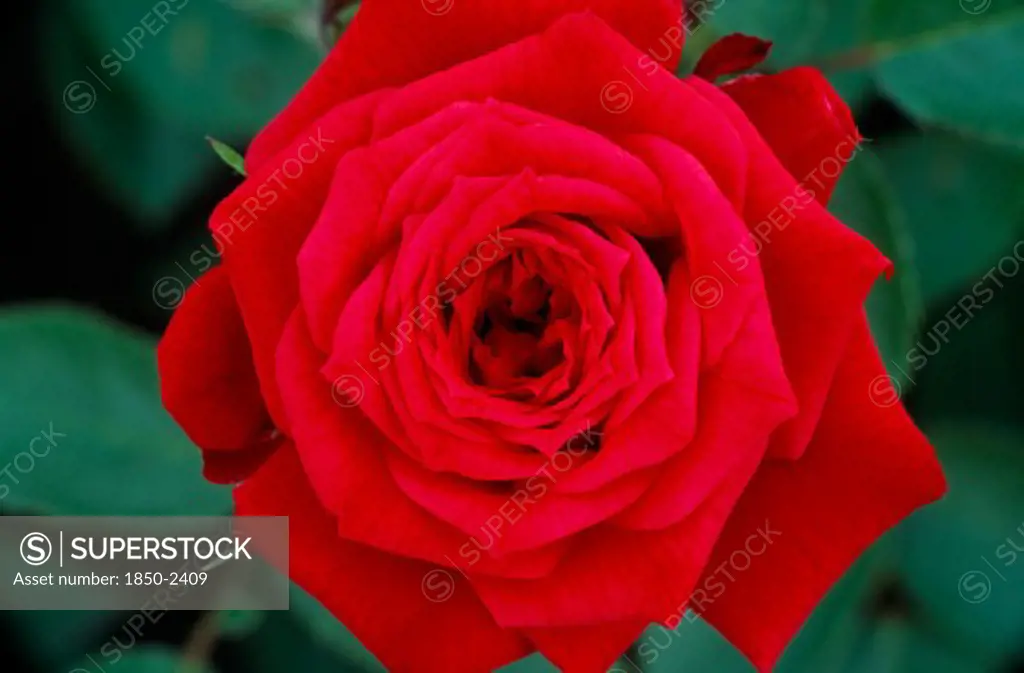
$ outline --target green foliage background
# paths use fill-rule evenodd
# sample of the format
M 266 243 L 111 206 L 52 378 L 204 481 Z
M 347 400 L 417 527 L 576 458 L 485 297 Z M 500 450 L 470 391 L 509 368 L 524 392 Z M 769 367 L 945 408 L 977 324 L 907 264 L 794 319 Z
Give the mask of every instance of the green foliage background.
M 1024 357 L 1022 353 L 1024 273 L 1003 274 L 994 298 L 961 327 L 949 333 L 924 367 L 909 370 L 905 358 L 973 287 L 1006 260 L 1024 234 L 1024 0 L 718 0 L 689 43 L 683 74 L 714 39 L 737 30 L 775 41 L 766 71 L 807 63 L 823 68 L 854 109 L 868 144 L 845 174 L 831 207 L 843 220 L 873 240 L 898 266 L 894 281 L 880 282 L 868 305 L 873 328 L 911 412 L 936 445 L 952 486 L 946 500 L 916 515 L 874 546 L 823 602 L 780 665 L 785 673 L 1007 673 L 1024 670 L 1024 555 L 996 556 L 1010 542 L 1024 549 Z M 8 466 L 1 499 L 5 514 L 216 514 L 230 511 L 229 493 L 202 482 L 197 453 L 160 407 L 153 355 L 156 334 L 168 318 L 160 279 L 190 280 L 181 263 L 205 241 L 203 214 L 238 178 L 209 150 L 204 135 L 240 148 L 285 103 L 322 57 L 324 37 L 341 29 L 351 10 L 326 31 L 317 0 L 194 0 L 131 54 L 122 39 L 151 6 L 135 2 L 42 2 L 28 28 L 34 36 L 42 101 L 70 169 L 103 201 L 92 227 L 123 227 L 109 236 L 151 243 L 141 261 L 119 266 L 117 300 L 62 288 L 6 294 L 0 313 L 0 467 Z M 171 673 L 185 670 L 256 673 L 382 670 L 379 664 L 311 598 L 296 588 L 290 613 L 171 614 L 139 635 L 125 631 L 126 614 L 77 612 L 5 613 L 0 628 L 14 670 L 36 673 L 98 670 L 89 659 L 116 636 L 125 656 L 115 665 L 119 673 Z M 643 657 L 635 648 L 620 668 L 656 672 L 753 670 L 709 626 L 685 621 L 675 633 L 649 633 L 660 646 Z M 32 438 L 51 427 L 65 436 L 27 471 L 11 466 Z M 980 571 L 990 579 L 984 598 L 961 578 Z M 552 668 L 535 656 L 508 669 L 520 673 Z M 215 647 L 195 652 L 196 632 L 216 633 Z M 94 103 L 83 113 L 89 89 L 67 90 L 72 82 L 90 82 Z M 115 47 L 122 69 L 102 66 Z

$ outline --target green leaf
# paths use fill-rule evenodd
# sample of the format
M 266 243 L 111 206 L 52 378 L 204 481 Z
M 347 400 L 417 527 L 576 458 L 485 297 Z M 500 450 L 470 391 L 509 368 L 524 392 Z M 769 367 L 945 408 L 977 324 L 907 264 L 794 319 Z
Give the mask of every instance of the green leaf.
M 873 630 L 877 616 L 876 604 L 878 596 L 887 584 L 892 582 L 896 560 L 894 542 L 899 532 L 885 536 L 866 551 L 840 579 L 826 595 L 785 653 L 780 663 L 780 673 L 802 673 L 806 671 L 842 671 L 849 668 Z
M 249 610 L 229 610 L 220 612 L 218 626 L 219 632 L 227 638 L 234 639 L 242 639 L 256 632 L 265 623 L 267 613 L 263 611 Z
M 916 601 L 944 639 L 964 643 L 962 649 L 997 658 L 1011 657 L 1024 640 L 1024 463 L 1024 429 L 971 422 L 939 424 L 929 429 L 928 436 L 934 442 L 950 485 L 945 499 L 917 513 L 905 526 L 906 544 L 903 553 L 903 575 Z
M 247 175 L 244 165 L 244 159 L 241 154 L 227 144 L 212 137 L 207 136 L 206 140 L 220 159 L 242 177 Z
M 792 63 L 812 53 L 815 41 L 824 28 L 829 10 L 824 2 L 779 2 L 771 0 L 725 0 L 692 3 L 695 8 L 707 8 L 702 12 L 707 18 L 707 24 L 721 35 L 738 32 L 773 41 L 771 63 Z
M 232 8 L 250 15 L 260 23 L 273 26 L 298 36 L 311 46 L 320 49 L 323 45 L 321 39 L 321 20 L 327 0 L 225 0 Z
M 716 673 L 750 673 L 750 665 L 740 652 L 706 622 L 690 614 L 673 630 L 657 625 L 649 627 L 635 644 L 637 654 L 636 663 L 646 673 L 673 673 L 677 671 L 700 670 L 716 671 Z
M 313 638 L 300 620 L 295 619 L 293 614 L 281 612 L 268 612 L 261 628 L 238 644 L 243 665 L 239 670 L 249 673 L 280 673 L 284 671 L 300 671 L 304 673 L 330 673 L 367 671 L 372 670 L 379 671 L 383 668 L 363 669 L 357 664 L 340 657 L 332 650 Z
M 914 355 L 906 360 L 913 366 L 912 375 L 918 382 L 912 402 L 915 418 L 924 424 L 957 419 L 982 419 L 1009 424 L 1022 425 L 1020 398 L 1021 382 L 1024 378 L 1024 351 L 1020 347 L 1020 337 L 1024 330 L 1024 314 L 1020 310 L 1020 298 L 1024 292 L 1024 273 L 1018 273 L 1015 278 L 1009 279 L 995 275 L 990 278 L 1003 284 L 1002 288 L 990 280 L 979 280 L 976 293 L 970 288 L 939 303 L 930 312 L 928 327 L 915 344 Z
M 1004 256 L 1012 253 L 1013 246 L 1024 234 L 1024 195 L 1019 188 L 1024 182 L 1024 157 L 942 133 L 935 132 L 896 138 L 879 146 L 877 153 L 885 172 L 885 181 L 892 186 L 903 206 L 909 230 L 917 251 L 917 261 L 927 304 L 945 303 L 976 282 Z
M 139 105 L 129 88 L 121 86 L 108 90 L 84 68 L 83 64 L 98 61 L 80 26 L 55 10 L 45 14 L 45 31 L 41 41 L 49 101 L 55 103 L 54 116 L 67 144 L 82 165 L 80 172 L 95 179 L 98 188 L 129 211 L 143 230 L 160 231 L 170 224 L 177 208 L 198 192 L 217 164 L 199 136 L 175 123 L 162 123 Z
M 153 645 L 144 645 L 126 650 L 114 650 L 100 661 L 106 670 L 115 668 L 122 673 L 216 673 L 212 665 L 186 662 L 179 653 L 165 646 Z M 93 671 L 98 669 L 91 658 L 83 658 L 78 665 L 80 670 Z
M 1016 64 L 1024 60 L 1024 0 L 907 0 L 895 3 L 890 0 L 809 0 L 805 2 L 775 2 L 771 0 L 709 0 L 700 4 L 713 9 L 711 24 L 718 33 L 738 31 L 772 40 L 776 45 L 766 67 L 776 69 L 807 63 L 821 66 L 846 100 L 854 105 L 863 100 L 876 78 L 882 89 L 909 113 L 923 121 L 957 129 L 992 140 L 1024 146 L 1024 81 Z
M 535 653 L 518 661 L 498 669 L 498 673 L 557 673 L 558 669 L 554 666 L 541 654 Z
M 0 390 L 0 464 L 13 466 L 0 488 L 7 510 L 53 515 L 210 515 L 230 512 L 229 489 L 212 486 L 202 479 L 200 455 L 160 405 L 153 340 L 84 309 L 57 306 L 12 308 L 0 313 L 0 368 L 4 373 L 4 385 Z
M 924 318 L 924 307 L 915 262 L 914 243 L 907 230 L 904 214 L 895 198 L 880 164 L 870 150 L 864 149 L 848 165 L 836 189 L 829 207 L 838 218 L 870 240 L 895 264 L 895 275 L 892 280 L 879 279 L 867 302 L 867 309 L 872 329 L 885 361 L 902 363 L 913 344 Z M 904 375 L 898 367 L 892 367 L 892 373 L 903 382 Z
M 998 673 L 1011 670 L 1024 635 L 1024 460 L 1024 429 L 970 424 L 945 424 L 928 433 L 937 446 L 951 489 L 943 501 L 926 507 L 875 543 L 826 595 L 783 656 L 776 669 L 781 673 Z M 719 673 L 748 673 L 752 667 L 723 637 L 701 620 L 684 620 L 674 632 L 652 626 L 637 643 L 638 663 L 645 673 L 710 670 Z M 973 583 L 960 584 L 963 577 L 976 570 L 988 573 L 989 585 L 972 575 Z M 779 579 L 799 583 L 799 577 Z M 976 593 L 990 586 L 988 595 Z
M 313 597 L 293 583 L 290 598 L 290 613 L 320 647 L 324 647 L 342 659 L 358 666 L 360 670 L 377 672 L 386 670 L 376 659 L 340 621 L 335 617 Z
M 42 59 L 46 65 L 47 99 L 55 105 L 54 115 L 70 147 L 105 191 L 127 207 L 146 228 L 159 229 L 167 224 L 184 201 L 195 196 L 216 165 L 202 139 L 207 134 L 235 142 L 247 140 L 272 119 L 308 78 L 320 59 L 316 49 L 285 28 L 233 9 L 224 2 L 176 0 L 152 8 L 124 2 L 58 3 L 53 0 L 44 20 Z
M 66 672 L 97 642 L 101 642 L 113 631 L 119 627 L 117 612 L 81 611 L 13 611 L 0 613 L 0 623 L 4 633 L 23 645 L 18 651 L 40 670 L 60 670 Z
M 328 47 L 337 42 L 354 18 L 360 6 L 360 2 L 356 0 L 326 0 L 327 7 L 323 18 L 324 28 L 324 41 Z
M 864 634 L 856 650 L 851 653 L 848 661 L 842 669 L 827 669 L 851 673 L 986 673 L 997 673 L 994 669 L 986 667 L 976 658 L 957 651 L 910 619 L 899 615 L 888 615 L 874 622 L 869 632 Z
M 826 671 L 833 673 L 844 671 L 871 629 L 871 615 L 865 608 L 885 571 L 890 544 L 884 539 L 861 558 L 827 595 L 787 650 L 776 669 L 781 673 L 804 673 L 812 671 Z M 753 668 L 738 650 L 704 620 L 689 613 L 673 632 L 658 626 L 650 627 L 637 643 L 638 664 L 647 673 L 673 673 L 677 671 L 710 670 L 720 673 L 749 673 Z
M 897 3 L 886 0 L 867 0 L 863 3 L 867 9 L 866 37 L 874 51 L 886 56 L 926 44 L 941 44 L 958 35 L 970 34 L 992 23 L 1001 23 L 1014 20 L 1024 4 L 1021 0 L 958 0 L 954 2 L 931 2 L 927 0 L 907 0 Z
M 864 0 L 815 0 L 819 6 L 825 7 L 825 19 L 806 54 L 800 59 L 787 64 L 808 63 L 815 64 L 829 54 L 839 50 L 852 50 L 858 48 L 865 35 L 871 35 L 867 26 L 867 8 Z M 847 103 L 852 107 L 861 106 L 869 97 L 873 88 L 873 77 L 870 67 L 855 66 L 832 71 L 825 71 L 828 78 Z
M 851 673 L 965 673 L 1000 673 L 1002 669 L 952 646 L 948 641 L 944 640 L 908 619 L 891 617 L 879 621 L 857 654 L 850 669 Z
M 182 9 L 163 18 L 142 12 L 137 5 L 122 3 L 77 3 L 67 10 L 81 23 L 95 43 L 102 46 L 93 70 L 112 88 L 124 87 L 134 93 L 140 105 L 160 119 L 192 130 L 198 135 L 208 134 L 223 138 L 251 135 L 264 126 L 289 100 L 319 64 L 316 51 L 290 33 L 254 19 L 251 15 L 233 9 L 224 2 L 178 2 Z
M 877 70 L 880 88 L 909 113 L 923 122 L 956 129 L 996 143 L 1015 145 L 1024 149 L 1024 78 L 1018 65 L 1024 61 L 1024 12 L 1016 20 L 1003 24 L 984 24 L 967 34 L 905 51 L 881 63 Z
M 962 0 L 958 2 L 935 2 L 931 0 L 909 0 L 899 3 L 875 0 L 871 8 L 869 28 L 876 41 L 871 47 L 873 57 L 880 61 L 877 74 L 881 88 L 908 112 L 923 121 L 957 129 L 988 139 L 1024 146 L 1024 82 L 1018 64 L 1024 60 L 1024 0 Z
M 920 542 L 908 538 L 905 524 L 875 543 L 830 590 L 784 653 L 776 668 L 779 673 L 808 673 L 822 671 L 833 673 L 995 673 L 1006 669 L 1007 662 L 984 654 L 937 628 L 927 607 L 916 599 L 916 586 L 907 582 L 901 574 L 906 568 L 905 550 Z M 749 673 L 753 668 L 730 643 L 703 620 L 684 620 L 674 632 L 658 627 L 649 628 L 638 642 L 639 664 L 645 673 L 668 673 L 709 670 L 718 673 Z M 922 547 L 922 554 L 934 551 L 933 547 Z M 885 598 L 895 591 L 896 599 Z M 954 610 L 964 611 L 959 606 L 949 606 Z
M 833 51 L 851 49 L 859 44 L 866 19 L 866 9 L 863 0 L 806 0 L 802 2 L 780 2 L 776 0 L 718 0 L 706 2 L 706 6 L 715 10 L 709 13 L 709 25 L 719 34 L 739 32 L 773 41 L 772 51 L 765 65 L 768 70 L 779 70 L 802 64 L 816 62 Z M 831 74 L 829 78 L 847 103 L 855 107 L 866 98 L 871 86 L 870 70 L 860 67 Z

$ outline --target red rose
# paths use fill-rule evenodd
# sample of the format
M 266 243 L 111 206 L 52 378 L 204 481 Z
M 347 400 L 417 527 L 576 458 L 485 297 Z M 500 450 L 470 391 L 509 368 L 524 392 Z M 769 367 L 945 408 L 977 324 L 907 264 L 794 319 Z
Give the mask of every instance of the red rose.
M 863 549 L 902 517 L 944 492 L 943 478 L 929 446 L 892 393 L 861 306 L 887 262 L 872 245 L 829 215 L 822 205 L 859 139 L 849 111 L 818 72 L 808 69 L 734 79 L 720 88 L 703 79 L 672 76 L 685 30 L 677 0 L 367 0 L 337 47 L 289 107 L 253 142 L 247 157 L 248 178 L 214 213 L 211 226 L 224 260 L 190 290 L 159 348 L 165 405 L 204 452 L 206 475 L 214 481 L 237 481 L 237 514 L 291 516 L 291 572 L 394 671 L 486 671 L 538 650 L 565 671 L 604 671 L 652 621 L 677 627 L 686 607 L 702 614 L 762 669 L 769 668 L 825 591 Z M 743 68 L 764 54 L 761 43 L 736 39 L 712 51 L 698 71 L 708 76 Z

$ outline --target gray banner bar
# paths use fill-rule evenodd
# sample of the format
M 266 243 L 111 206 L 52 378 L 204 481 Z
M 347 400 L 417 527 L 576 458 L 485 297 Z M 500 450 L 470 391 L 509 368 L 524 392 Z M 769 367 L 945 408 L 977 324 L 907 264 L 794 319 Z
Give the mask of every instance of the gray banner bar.
M 286 517 L 0 517 L 0 610 L 288 610 L 288 522 Z

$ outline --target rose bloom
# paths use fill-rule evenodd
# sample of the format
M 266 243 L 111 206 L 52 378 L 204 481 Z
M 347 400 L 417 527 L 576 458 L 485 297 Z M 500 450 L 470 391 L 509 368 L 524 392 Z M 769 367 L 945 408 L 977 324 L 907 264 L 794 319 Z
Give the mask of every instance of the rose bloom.
M 189 289 L 159 348 L 165 405 L 202 451 L 208 479 L 233 484 L 237 515 L 290 516 L 290 573 L 393 671 L 488 671 L 538 650 L 564 671 L 604 671 L 652 623 L 678 627 L 687 608 L 707 619 L 760 669 L 769 669 L 828 588 L 878 535 L 945 490 L 941 469 L 888 382 L 862 308 L 870 287 L 890 264 L 871 244 L 825 211 L 831 189 L 860 139 L 848 109 L 818 72 L 807 68 L 713 82 L 758 62 L 766 44 L 736 35 L 710 49 L 692 77 L 673 75 L 690 22 L 676 0 L 366 0 L 338 45 L 289 106 L 254 141 L 246 154 L 247 178 L 216 210 L 210 224 L 223 261 Z

